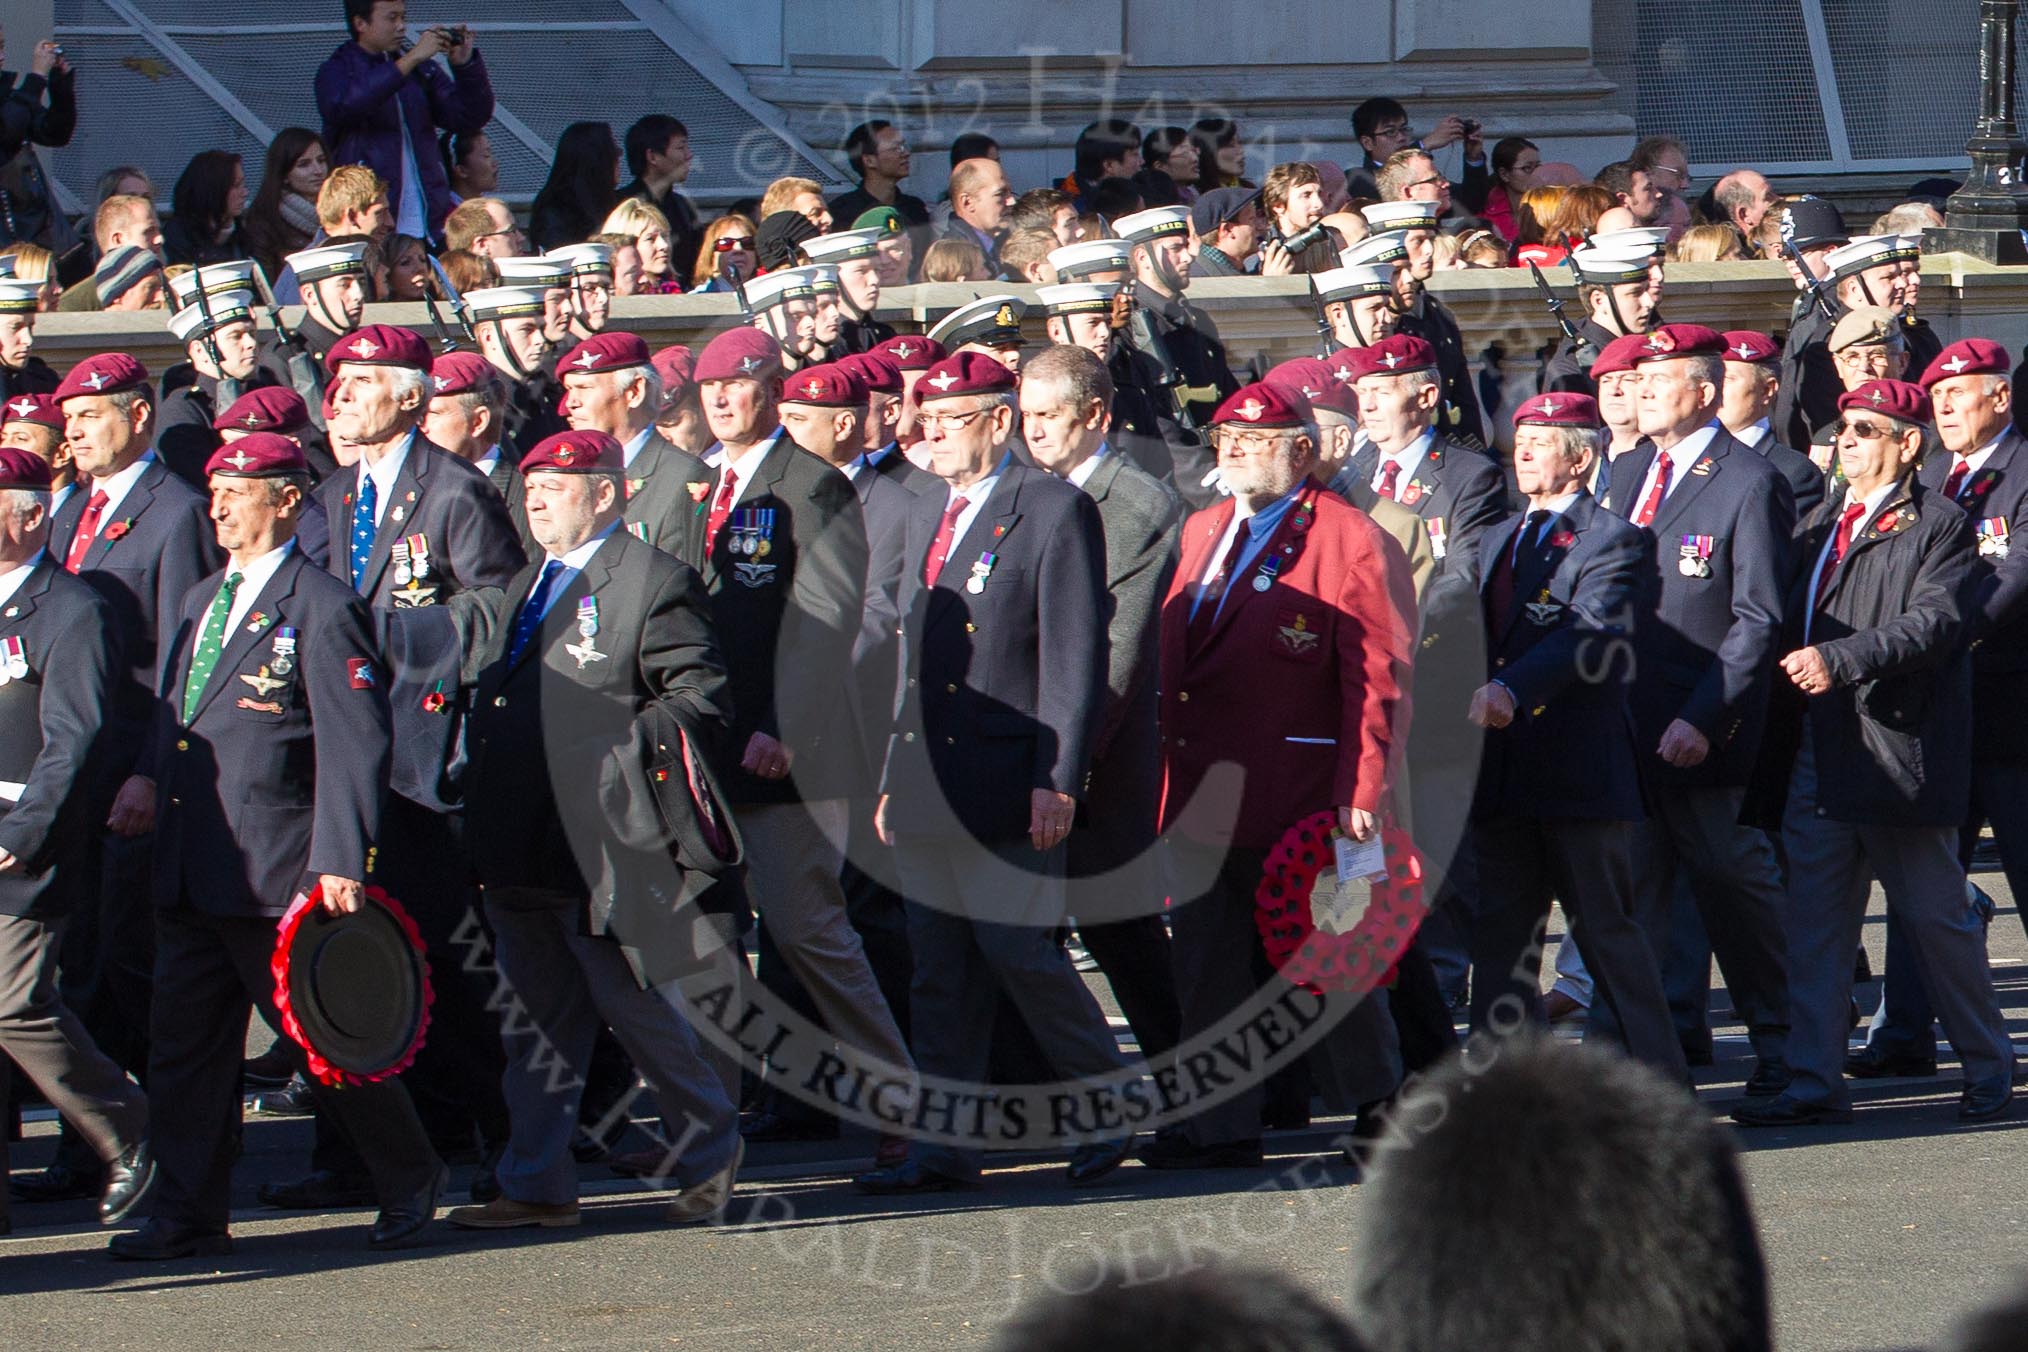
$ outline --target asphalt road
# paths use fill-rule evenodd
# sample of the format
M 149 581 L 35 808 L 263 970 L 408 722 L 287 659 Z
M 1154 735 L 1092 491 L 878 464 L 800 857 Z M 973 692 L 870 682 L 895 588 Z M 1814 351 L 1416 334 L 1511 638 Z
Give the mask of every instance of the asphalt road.
M 729 1223 L 709 1230 L 669 1230 L 659 1222 L 661 1195 L 587 1166 L 585 1224 L 575 1231 L 474 1235 L 438 1226 L 421 1248 L 386 1257 L 364 1250 L 365 1211 L 299 1216 L 258 1209 L 253 1186 L 300 1172 L 309 1134 L 303 1119 L 251 1118 L 236 1184 L 235 1254 L 140 1268 L 111 1262 L 86 1203 L 14 1209 L 15 1236 L 0 1240 L 0 1344 L 39 1349 L 258 1347 L 468 1349 L 619 1347 L 944 1349 L 983 1346 L 1017 1303 L 1050 1290 L 1075 1290 L 1098 1257 L 1148 1273 L 1215 1258 L 1280 1268 L 1340 1302 L 1354 1258 L 1350 1237 L 1363 1192 L 1329 1143 L 1344 1122 L 1273 1136 L 1265 1173 L 1160 1174 L 1129 1165 L 1104 1188 L 1074 1194 L 1060 1185 L 1061 1160 L 1031 1160 L 993 1173 L 984 1191 L 896 1202 L 859 1198 L 844 1181 L 864 1160 L 865 1141 L 753 1148 Z M 1961 1314 L 2006 1291 L 2028 1259 L 2022 1198 L 2028 1191 L 2028 1104 L 2014 1121 L 1966 1130 L 1954 1124 L 1956 1073 L 1948 1064 L 1938 1078 L 1860 1085 L 1861 1110 L 1852 1126 L 1740 1137 L 1774 1283 L 1780 1344 L 1786 1352 L 1924 1345 L 1940 1338 Z M 1979 879 L 2003 904 L 1990 944 L 2017 1043 L 2028 1015 L 2028 939 L 1997 874 Z M 1721 1029 L 1719 1064 L 1700 1074 L 1703 1098 L 1721 1115 L 1750 1067 L 1736 1026 Z M 17 1170 L 45 1161 L 54 1127 L 38 1122 L 13 1158 Z M 1878 970 L 1883 939 L 1877 901 L 1866 939 Z M 1557 1216 L 1540 1218 L 1545 1253 L 1558 1242 Z

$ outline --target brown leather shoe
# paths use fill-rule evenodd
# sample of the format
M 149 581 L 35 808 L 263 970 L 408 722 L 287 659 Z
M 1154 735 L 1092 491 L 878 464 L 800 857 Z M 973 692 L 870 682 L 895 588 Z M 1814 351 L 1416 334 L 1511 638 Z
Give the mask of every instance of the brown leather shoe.
M 732 1196 L 738 1171 L 743 1161 L 745 1141 L 739 1140 L 728 1164 L 712 1177 L 679 1193 L 664 1213 L 664 1219 L 673 1224 L 693 1224 L 714 1221 L 722 1215 Z
M 452 1226 L 469 1229 L 548 1228 L 570 1228 L 580 1225 L 581 1215 L 578 1204 L 545 1204 L 519 1201 L 503 1195 L 481 1206 L 463 1206 L 452 1209 L 445 1218 Z

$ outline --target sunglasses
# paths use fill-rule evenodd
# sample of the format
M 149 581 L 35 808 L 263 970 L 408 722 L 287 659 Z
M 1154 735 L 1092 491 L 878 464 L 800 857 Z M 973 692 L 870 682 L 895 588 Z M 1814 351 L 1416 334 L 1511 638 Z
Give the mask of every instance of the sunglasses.
M 1892 428 L 1886 425 L 1862 419 L 1854 419 L 1843 422 L 1843 430 L 1848 431 L 1862 440 L 1886 439 L 1894 435 Z
M 754 242 L 753 237 L 721 236 L 713 244 L 714 251 L 720 253 L 750 249 Z

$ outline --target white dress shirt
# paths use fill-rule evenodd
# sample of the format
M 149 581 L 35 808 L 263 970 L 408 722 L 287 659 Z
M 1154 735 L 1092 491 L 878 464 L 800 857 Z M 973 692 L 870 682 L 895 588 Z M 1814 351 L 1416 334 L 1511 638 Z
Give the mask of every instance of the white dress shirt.
M 366 479 L 370 474 L 375 486 L 374 524 L 377 530 L 387 513 L 395 492 L 397 480 L 419 433 L 412 429 L 410 434 L 376 464 L 370 464 L 364 456 L 359 460 L 355 488 L 355 502 L 363 496 Z
M 1670 477 L 1663 495 L 1663 502 L 1680 487 L 1692 467 L 1716 437 L 1720 424 L 1714 420 L 1657 455 L 1642 482 L 1639 493 L 1628 501 L 1630 512 L 1638 512 L 1652 492 L 1665 458 L 1670 466 Z
M 1805 622 L 1804 636 L 1807 643 L 1816 610 L 1815 598 L 1819 595 L 1822 576 L 1828 567 L 1836 544 L 1837 531 L 1835 525 L 1819 553 L 1812 571 L 1807 594 L 1809 609 Z M 1861 500 L 1864 511 L 1854 524 L 1852 537 L 1855 541 L 1877 514 L 1884 503 L 1899 485 L 1897 481 L 1892 481 Z M 1852 504 L 1849 488 L 1840 510 L 1839 516 Z
M 951 550 L 955 550 L 957 545 L 965 536 L 1011 459 L 1011 453 L 1002 459 L 990 474 L 965 488 L 951 491 L 946 504 L 947 511 L 950 503 L 962 499 L 967 505 L 956 520 L 951 537 Z
M 1399 466 L 1394 485 L 1393 500 L 1399 502 L 1401 493 L 1413 478 L 1434 442 L 1434 431 L 1427 428 L 1418 439 L 1398 454 L 1391 454 L 1375 446 L 1375 452 L 1378 457 L 1369 486 L 1376 494 L 1380 492 L 1386 464 L 1391 460 Z
M 34 556 L 4 573 L 0 573 L 0 608 L 11 601 L 29 574 L 47 555 L 47 550 L 39 550 Z
M 242 579 L 235 593 L 224 631 L 227 642 L 252 611 L 256 599 L 295 546 L 292 538 L 238 570 L 228 566 L 226 577 L 238 572 Z M 202 615 L 192 639 L 192 652 L 202 638 Z M 206 604 L 207 615 L 216 593 Z
M 150 464 L 157 458 L 151 448 L 129 466 L 106 478 L 94 481 L 93 491 L 105 493 L 107 501 L 99 519 L 98 530 L 101 535 L 106 526 L 116 519 L 120 505 Z
M 715 446 L 707 457 L 707 464 L 720 471 L 721 483 L 723 474 L 728 467 L 736 477 L 732 505 L 736 506 L 745 496 L 757 473 L 760 463 L 772 449 L 782 434 L 782 429 L 778 428 L 765 439 L 729 460 L 722 444 Z M 714 487 L 711 501 L 715 504 L 718 489 Z
M 1105 457 L 1110 453 L 1111 449 L 1107 443 L 1102 442 L 1093 454 L 1071 470 L 1066 477 L 1069 483 L 1082 489 Z

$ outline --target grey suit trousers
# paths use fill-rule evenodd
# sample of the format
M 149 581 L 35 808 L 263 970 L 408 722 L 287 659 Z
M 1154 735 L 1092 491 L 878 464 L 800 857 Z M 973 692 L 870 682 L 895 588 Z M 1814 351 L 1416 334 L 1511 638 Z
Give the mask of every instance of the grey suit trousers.
M 148 1118 L 146 1094 L 95 1044 L 77 1016 L 61 1001 L 56 982 L 62 925 L 24 917 L 0 916 L 0 1101 L 4 1101 L 10 1057 L 102 1159 L 112 1159 L 140 1141 L 146 1133 Z

